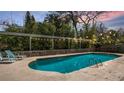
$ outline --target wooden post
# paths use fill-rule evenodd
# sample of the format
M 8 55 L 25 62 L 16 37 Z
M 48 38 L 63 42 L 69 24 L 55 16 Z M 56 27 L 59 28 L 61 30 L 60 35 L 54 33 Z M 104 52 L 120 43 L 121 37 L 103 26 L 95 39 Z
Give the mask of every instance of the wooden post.
M 70 49 L 70 39 L 68 39 L 68 49 Z
M 81 36 L 79 40 L 80 44 L 80 48 L 81 50 L 82 43 L 82 39 Z
M 31 52 L 32 48 L 32 37 L 30 35 L 29 40 L 29 49 Z
M 82 41 L 80 38 L 80 48 L 81 50 L 81 45 Z
M 52 38 L 52 49 L 54 49 L 54 38 Z

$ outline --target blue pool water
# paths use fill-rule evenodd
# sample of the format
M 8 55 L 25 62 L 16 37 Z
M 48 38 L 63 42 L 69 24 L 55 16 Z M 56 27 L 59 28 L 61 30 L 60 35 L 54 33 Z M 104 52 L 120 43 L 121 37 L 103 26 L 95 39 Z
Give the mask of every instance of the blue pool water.
M 76 55 L 63 57 L 49 58 L 41 59 L 37 59 L 37 60 L 30 63 L 29 66 L 31 68 L 36 70 L 47 71 L 53 71 L 63 73 L 67 73 L 78 70 L 82 68 L 88 67 L 94 65 L 98 63 L 100 63 L 110 60 L 114 59 L 118 57 L 117 55 L 103 54 L 92 53 L 88 53 L 86 54 Z

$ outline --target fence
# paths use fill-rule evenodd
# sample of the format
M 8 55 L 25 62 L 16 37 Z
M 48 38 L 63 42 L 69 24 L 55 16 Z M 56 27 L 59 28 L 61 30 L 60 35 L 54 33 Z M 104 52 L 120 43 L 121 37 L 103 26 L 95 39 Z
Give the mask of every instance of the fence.
M 51 55 L 63 54 L 74 53 L 88 52 L 93 52 L 94 50 L 94 48 L 88 48 L 84 49 L 68 49 L 54 50 L 49 50 L 35 51 L 15 51 L 21 54 L 22 55 L 26 55 L 27 57 L 38 56 Z
M 96 48 L 95 51 L 104 52 L 111 52 L 116 53 L 114 52 L 119 53 L 124 53 L 124 44 L 119 44 L 121 45 L 111 45 L 101 46 L 100 48 Z

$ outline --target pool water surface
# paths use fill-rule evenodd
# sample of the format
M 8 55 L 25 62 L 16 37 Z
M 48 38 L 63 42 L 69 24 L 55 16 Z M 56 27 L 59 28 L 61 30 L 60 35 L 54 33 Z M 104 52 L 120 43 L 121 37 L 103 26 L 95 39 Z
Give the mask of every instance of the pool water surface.
M 51 71 L 63 73 L 69 73 L 80 69 L 94 65 L 100 63 L 115 59 L 116 58 L 120 57 L 118 56 L 113 54 L 109 54 L 93 53 L 89 53 L 85 54 L 75 55 L 60 57 L 48 58 L 41 59 L 38 59 L 34 61 L 29 64 L 29 67 L 36 70 L 47 71 Z

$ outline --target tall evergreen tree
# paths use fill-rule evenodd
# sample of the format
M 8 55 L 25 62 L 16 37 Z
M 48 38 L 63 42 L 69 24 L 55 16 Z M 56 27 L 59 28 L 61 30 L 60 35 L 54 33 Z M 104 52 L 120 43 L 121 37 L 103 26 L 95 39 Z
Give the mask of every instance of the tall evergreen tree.
M 34 33 L 34 32 L 36 29 L 35 25 L 36 27 L 35 23 L 36 25 L 36 23 L 35 19 L 33 15 L 31 15 L 29 11 L 27 11 L 25 17 L 25 26 L 24 24 L 25 29 L 24 32 L 29 33 Z

